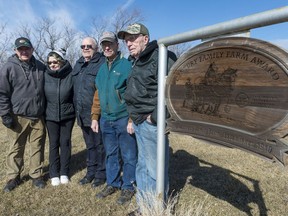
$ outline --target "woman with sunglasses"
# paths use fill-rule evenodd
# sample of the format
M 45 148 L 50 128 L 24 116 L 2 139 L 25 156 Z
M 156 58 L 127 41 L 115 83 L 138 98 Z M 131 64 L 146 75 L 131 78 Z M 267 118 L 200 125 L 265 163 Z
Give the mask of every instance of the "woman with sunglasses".
M 49 53 L 47 57 L 47 73 L 45 73 L 45 83 L 44 87 L 47 104 L 46 105 L 46 126 L 48 131 L 49 141 L 49 173 L 52 186 L 56 186 L 60 184 L 67 184 L 69 181 L 69 173 L 71 153 L 71 136 L 72 130 L 75 120 L 75 112 L 73 104 L 73 89 L 71 72 L 72 68 L 69 62 L 65 58 L 66 51 L 63 49 L 59 50 L 54 50 Z

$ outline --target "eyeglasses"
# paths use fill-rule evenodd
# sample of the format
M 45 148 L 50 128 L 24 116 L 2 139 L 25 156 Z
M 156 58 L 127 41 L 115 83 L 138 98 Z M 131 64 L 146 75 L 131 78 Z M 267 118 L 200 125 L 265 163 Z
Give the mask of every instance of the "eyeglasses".
M 81 45 L 81 47 L 80 45 L 81 49 L 92 49 L 94 47 L 91 45 Z
M 48 65 L 54 64 L 58 64 L 60 62 L 56 61 L 50 61 L 52 62 L 47 62 Z

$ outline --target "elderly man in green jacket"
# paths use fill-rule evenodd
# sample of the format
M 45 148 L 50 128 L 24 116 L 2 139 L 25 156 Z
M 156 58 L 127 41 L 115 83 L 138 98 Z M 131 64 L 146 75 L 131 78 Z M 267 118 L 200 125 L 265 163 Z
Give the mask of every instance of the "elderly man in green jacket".
M 97 198 L 102 199 L 112 194 L 119 189 L 121 189 L 121 194 L 117 201 L 118 204 L 123 204 L 129 201 L 134 194 L 135 173 L 137 158 L 136 140 L 134 135 L 130 135 L 128 132 L 132 127 L 132 122 L 128 122 L 128 114 L 123 96 L 126 89 L 126 82 L 131 70 L 131 63 L 125 58 L 121 54 L 118 50 L 118 40 L 115 34 L 111 32 L 104 32 L 100 40 L 101 45 L 105 56 L 106 56 L 106 62 L 100 67 L 95 81 L 97 90 L 95 94 L 92 109 L 92 123 L 91 127 L 94 132 L 98 132 L 98 125 L 99 115 L 101 112 L 100 125 L 102 136 L 106 153 L 106 173 L 107 185 L 101 192 L 96 195 Z M 123 171 L 122 179 L 121 176 L 121 171 Z

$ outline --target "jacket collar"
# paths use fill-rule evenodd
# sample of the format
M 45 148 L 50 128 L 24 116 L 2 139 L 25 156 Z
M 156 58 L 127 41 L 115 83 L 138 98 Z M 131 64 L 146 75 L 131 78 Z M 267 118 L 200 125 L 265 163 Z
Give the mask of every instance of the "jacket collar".
M 65 77 L 68 74 L 72 71 L 72 68 L 69 62 L 66 60 L 65 66 L 64 64 L 63 67 L 56 71 L 51 70 L 48 66 L 47 69 L 47 73 L 50 75 L 54 77 L 61 78 Z
M 96 52 L 89 62 L 98 62 L 103 55 L 103 53 L 97 52 Z M 82 56 L 79 60 L 78 62 L 82 64 L 86 63 L 84 57 Z

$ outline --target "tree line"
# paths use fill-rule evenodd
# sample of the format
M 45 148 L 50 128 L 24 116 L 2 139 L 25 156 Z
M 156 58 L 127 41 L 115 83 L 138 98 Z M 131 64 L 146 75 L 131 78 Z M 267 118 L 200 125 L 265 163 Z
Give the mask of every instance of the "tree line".
M 80 45 L 83 38 L 89 36 L 94 37 L 98 42 L 102 33 L 108 30 L 116 33 L 130 24 L 136 22 L 144 22 L 144 17 L 139 9 L 128 10 L 122 9 L 116 9 L 113 20 L 103 17 L 91 18 L 90 23 L 88 23 L 89 31 L 84 32 L 74 28 L 70 23 L 62 22 L 62 20 L 51 19 L 46 17 L 43 17 L 32 26 L 26 23 L 22 23 L 12 32 L 8 32 L 7 23 L 0 23 L 0 68 L 14 52 L 14 40 L 20 36 L 30 38 L 35 50 L 33 55 L 45 64 L 47 55 L 50 51 L 56 48 L 63 48 L 67 50 L 66 57 L 72 66 L 78 60 L 81 55 Z M 183 44 L 172 46 L 168 49 L 172 49 L 179 57 L 186 49 L 187 51 L 189 45 Z M 126 46 L 120 41 L 119 43 L 120 49 L 124 55 L 129 55 Z M 110 29 L 106 28 L 110 25 Z
M 117 32 L 131 23 L 144 21 L 141 11 L 136 9 L 130 11 L 118 9 L 113 20 L 113 21 L 100 17 L 96 18 L 92 18 L 88 24 L 89 31 L 84 32 L 74 28 L 70 23 L 64 22 L 61 20 L 52 19 L 45 17 L 43 17 L 34 24 L 21 23 L 13 32 L 8 32 L 8 28 L 7 23 L 0 23 L 0 67 L 6 62 L 8 57 L 14 53 L 14 40 L 20 36 L 26 37 L 30 39 L 34 47 L 34 56 L 43 62 L 46 62 L 47 55 L 52 49 L 63 48 L 67 50 L 66 56 L 67 60 L 73 65 L 78 60 L 81 55 L 80 45 L 83 38 L 89 36 L 94 37 L 98 42 L 102 33 L 107 30 Z M 127 53 L 123 44 L 120 44 L 122 51 Z M 109 21 L 110 23 L 111 29 L 106 29 Z

